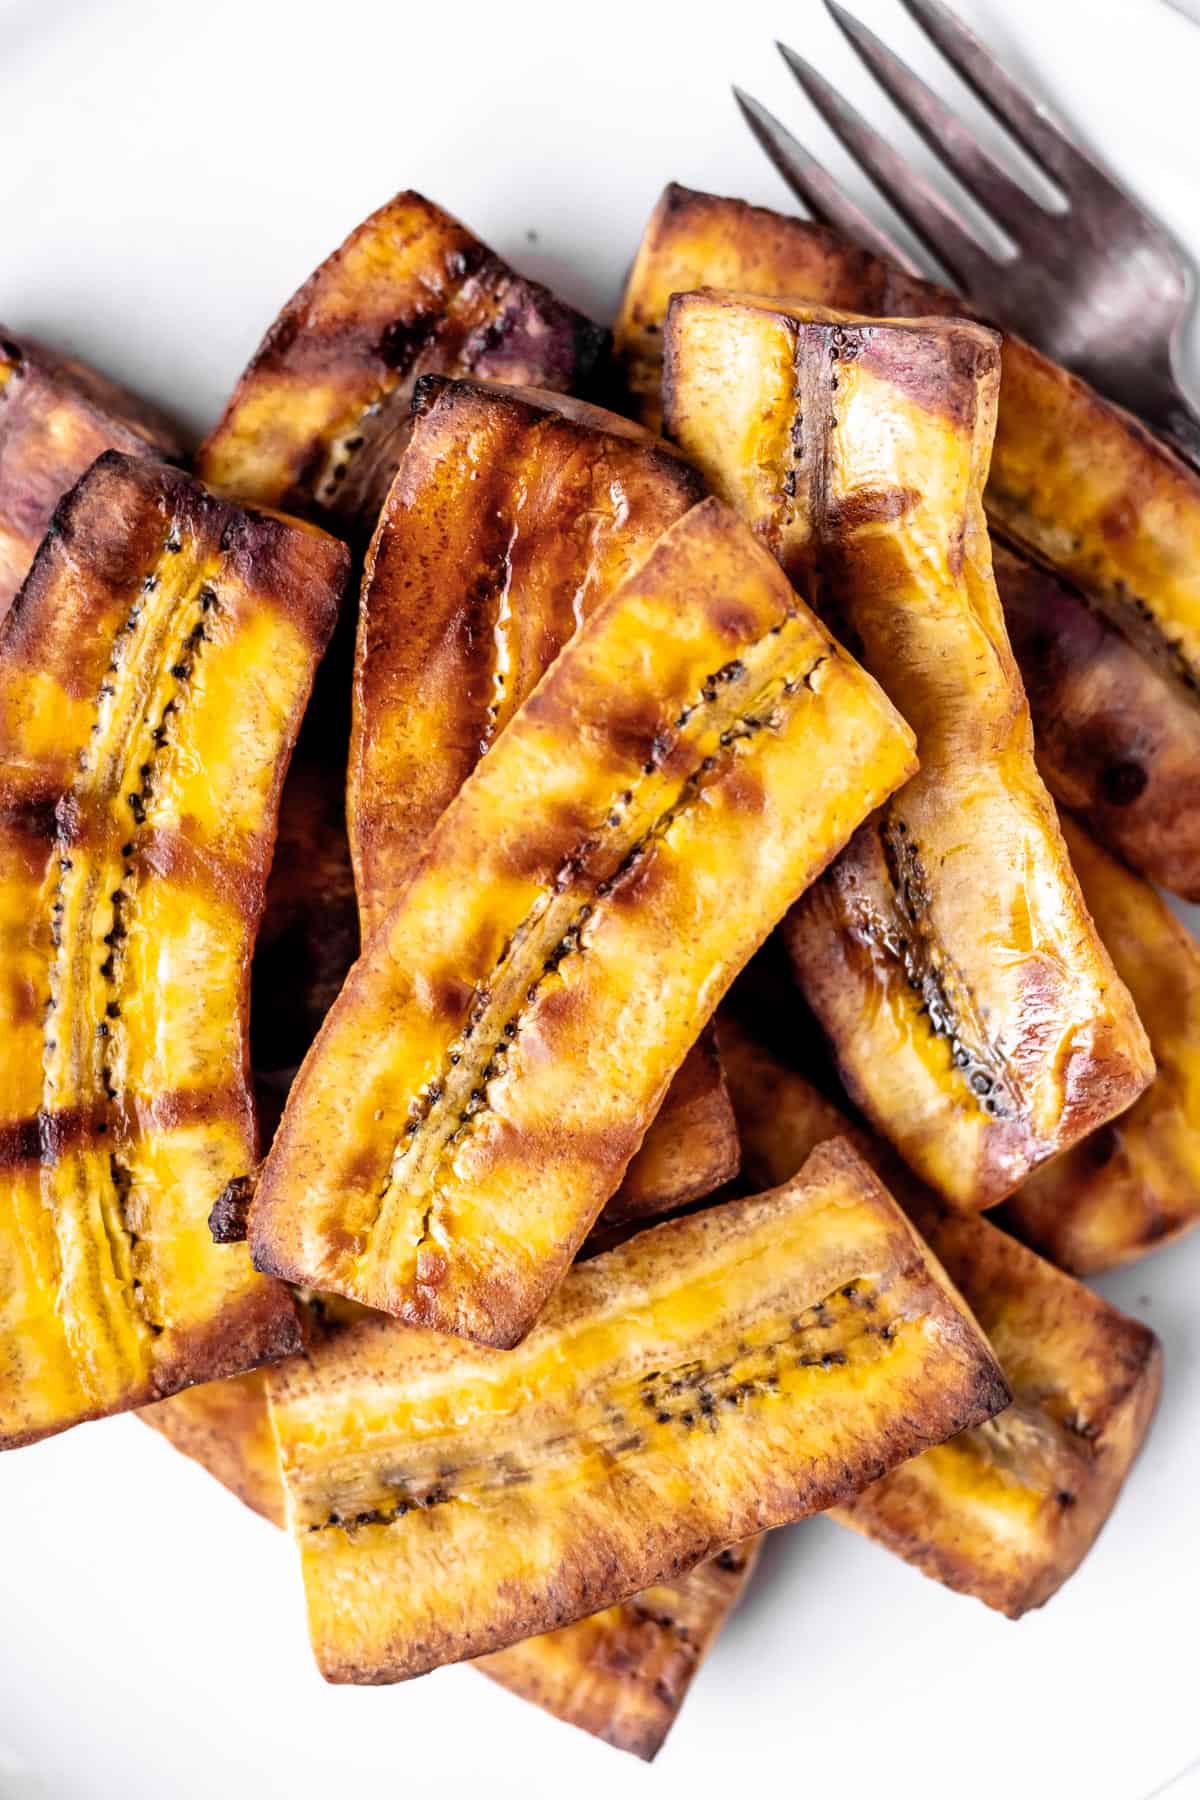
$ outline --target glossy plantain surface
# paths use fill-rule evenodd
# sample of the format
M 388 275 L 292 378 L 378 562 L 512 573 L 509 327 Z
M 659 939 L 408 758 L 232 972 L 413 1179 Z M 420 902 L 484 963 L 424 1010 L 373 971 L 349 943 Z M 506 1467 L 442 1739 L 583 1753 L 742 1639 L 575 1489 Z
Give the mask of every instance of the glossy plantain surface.
M 413 387 L 423 373 L 468 374 L 567 392 L 587 380 L 606 335 L 539 284 L 522 278 L 445 211 L 411 190 L 397 195 L 360 224 L 282 309 L 240 381 L 221 420 L 201 450 L 203 479 L 238 496 L 331 520 L 362 542 L 372 528 L 404 449 Z
M 346 812 L 365 941 L 399 896 L 443 811 L 579 624 L 642 563 L 661 534 L 704 495 L 700 480 L 665 443 L 617 416 L 563 397 L 426 376 L 418 387 L 412 440 L 381 516 L 368 558 L 360 607 Z M 691 1050 L 605 1214 L 612 1221 L 649 1216 L 709 1193 L 736 1172 L 738 1149 L 732 1114 L 711 1041 Z
M 170 461 L 181 459 L 183 449 L 172 426 L 135 396 L 82 364 L 29 339 L 15 337 L 0 327 L 0 619 L 25 579 L 58 502 L 98 456 L 108 449 Z
M 1123 793 L 1157 776 L 1146 756 L 1155 743 L 1174 746 L 1195 738 L 1196 726 L 1183 720 L 1200 705 L 1200 478 L 1134 420 L 1018 338 L 1005 334 L 998 427 L 986 496 L 990 524 L 1082 590 L 1145 665 L 1136 681 L 1137 705 L 1128 684 L 1075 685 L 1074 698 L 1086 710 L 1076 760 L 1092 745 L 1099 762 L 1088 785 L 1104 787 L 1104 771 L 1116 762 L 1135 765 L 1120 777 Z M 671 294 L 703 287 L 726 288 L 881 316 L 975 315 L 963 297 L 901 271 L 819 225 L 672 184 L 665 190 L 645 231 L 614 329 L 615 346 L 637 417 L 658 428 L 663 327 Z M 1174 842 L 1159 829 L 1124 841 L 1126 855 L 1137 847 L 1143 872 L 1194 897 L 1200 889 L 1200 814 L 1189 799 L 1195 778 L 1176 800 Z M 1092 830 L 1103 837 L 1113 819 L 1111 804 L 1087 815 Z M 1166 769 L 1157 778 L 1156 815 L 1167 821 Z M 1059 797 L 1078 806 L 1081 798 L 1062 792 Z
M 213 1245 L 207 1216 L 226 1184 L 252 1167 L 258 1150 L 247 1066 L 247 976 L 284 770 L 345 575 L 345 551 L 322 533 L 281 518 L 241 512 L 166 466 L 106 453 L 62 504 L 0 636 L 0 938 L 6 1031 L 0 1045 L 5 1116 L 0 1127 L 0 1441 L 9 1446 L 289 1352 L 298 1344 L 294 1311 L 286 1291 L 255 1273 L 244 1248 Z
M 1103 850 L 1065 813 L 1062 822 L 1073 862 L 1091 912 L 1147 1028 L 1157 1067 L 1156 1079 L 1133 1107 L 1036 1175 L 1005 1205 L 1004 1225 L 1062 1267 L 1084 1276 L 1128 1262 L 1188 1231 L 1200 1221 L 1200 946 L 1148 883 Z
M 704 501 L 662 537 L 646 561 L 581 627 L 432 830 L 423 860 L 351 974 L 296 1082 L 251 1209 L 250 1235 L 256 1266 L 321 1290 L 333 1290 L 406 1320 L 501 1346 L 517 1343 L 533 1322 L 623 1174 L 670 1082 L 728 983 L 793 899 L 913 768 L 912 737 L 874 682 L 834 644 L 745 527 L 718 501 Z
M 620 1749 L 651 1761 L 675 1722 L 699 1666 L 744 1589 L 756 1560 L 760 1540 L 753 1539 L 724 1551 L 685 1574 L 556 1631 L 547 1632 L 480 1659 L 476 1667 L 510 1691 Z M 143 1411 L 141 1417 L 251 1507 L 280 1527 L 286 1527 L 286 1503 L 262 1371 L 186 1390 Z
M 1145 1035 L 1086 909 L 1034 756 L 1030 718 L 995 587 L 982 500 L 1000 374 L 996 335 L 965 321 L 866 321 L 805 306 L 702 290 L 673 299 L 666 326 L 664 391 L 668 428 L 714 489 L 739 510 L 797 583 L 810 583 L 825 621 L 864 661 L 917 733 L 921 770 L 859 833 L 831 871 L 791 912 L 784 931 L 796 975 L 835 1048 L 848 1088 L 876 1127 L 949 1203 L 965 1211 L 996 1204 L 1038 1166 L 1132 1103 L 1154 1071 Z
M 500 1353 L 379 1319 L 355 1326 L 267 1378 L 293 1530 L 300 1549 L 312 1641 L 322 1673 L 335 1682 L 394 1681 L 558 1627 L 677 1575 L 730 1545 L 844 1498 L 903 1459 L 998 1410 L 1008 1394 L 984 1341 L 884 1189 L 847 1144 L 825 1145 L 789 1186 L 661 1225 L 574 1269 L 521 1347 Z
M 784 1066 L 753 1040 L 731 1015 L 721 1012 L 718 1031 L 742 1135 L 747 1178 L 754 1182 L 782 1181 L 830 1137 L 847 1135 L 890 1184 L 987 1334 L 1012 1389 L 1012 1404 L 996 1416 L 907 1462 L 833 1513 L 954 1590 L 969 1594 L 1014 1618 L 1048 1600 L 1078 1567 L 1111 1512 L 1152 1418 L 1161 1379 L 1161 1352 L 1156 1336 L 982 1218 L 950 1215 L 899 1166 L 885 1145 L 848 1125 L 845 1116 L 800 1074 Z

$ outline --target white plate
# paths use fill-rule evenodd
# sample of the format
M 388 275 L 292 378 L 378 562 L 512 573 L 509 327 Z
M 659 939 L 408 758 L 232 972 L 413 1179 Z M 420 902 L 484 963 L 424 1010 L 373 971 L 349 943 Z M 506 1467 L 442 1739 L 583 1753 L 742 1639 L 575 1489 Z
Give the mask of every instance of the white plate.
M 0 1797 L 5 1800 L 369 1795 L 609 1796 L 613 1785 L 692 1800 L 778 1790 L 852 1799 L 876 1786 L 892 1800 L 1136 1800 L 1195 1792 L 1184 1772 L 1197 1756 L 1200 1236 L 1100 1285 L 1150 1322 L 1167 1344 L 1167 1392 L 1148 1449 L 1087 1566 L 1043 1612 L 1015 1625 L 947 1592 L 823 1519 L 773 1540 L 747 1603 L 723 1636 L 653 1771 L 544 1717 L 463 1668 L 394 1691 L 327 1689 L 312 1668 L 290 1545 L 133 1419 L 88 1426 L 0 1462 Z M 145 0 L 0 0 L 0 319 L 72 347 L 205 427 L 281 302 L 360 217 L 399 187 L 413 184 L 446 204 L 511 259 L 605 317 L 657 192 L 668 178 L 783 205 L 786 193 L 749 140 L 726 92 L 732 77 L 827 146 L 770 46 L 783 34 L 892 125 L 815 0 L 724 5 L 490 5 L 253 4 L 246 0 L 156 6 Z M 1155 0 L 963 0 L 963 7 L 1200 254 L 1195 151 L 1200 29 Z M 859 0 L 861 14 L 931 67 L 896 0 Z

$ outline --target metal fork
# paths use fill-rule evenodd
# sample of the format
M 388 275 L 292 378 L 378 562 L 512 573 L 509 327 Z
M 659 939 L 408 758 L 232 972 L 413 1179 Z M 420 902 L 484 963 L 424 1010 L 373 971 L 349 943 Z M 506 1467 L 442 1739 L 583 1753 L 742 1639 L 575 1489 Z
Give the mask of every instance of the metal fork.
M 1192 271 L 1176 238 L 1054 123 L 1043 106 L 1020 86 L 942 0 L 902 0 L 907 10 L 998 121 L 1008 129 L 1062 196 L 1065 209 L 1054 212 L 1033 199 L 992 156 L 968 125 L 870 31 L 834 0 L 824 0 L 832 16 L 872 74 L 950 172 L 1015 247 L 1010 257 L 996 256 L 981 243 L 964 215 L 923 178 L 794 49 L 777 45 L 792 74 L 839 139 L 980 311 L 1027 338 L 1141 417 L 1200 466 L 1200 412 L 1185 393 L 1178 375 L 1179 341 L 1193 293 Z M 921 274 L 899 245 L 866 215 L 794 136 L 758 102 L 735 87 L 734 94 L 750 128 L 783 177 L 816 218 L 915 274 Z

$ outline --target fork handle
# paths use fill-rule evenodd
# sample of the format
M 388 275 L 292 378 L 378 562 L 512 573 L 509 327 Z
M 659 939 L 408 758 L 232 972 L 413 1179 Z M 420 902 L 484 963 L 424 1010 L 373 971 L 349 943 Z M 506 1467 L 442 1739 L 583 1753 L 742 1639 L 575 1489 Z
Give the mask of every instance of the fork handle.
M 1144 422 L 1164 439 L 1196 469 L 1200 472 L 1200 412 L 1182 388 L 1172 367 L 1168 366 L 1160 374 L 1152 389 L 1140 397 L 1137 409 Z

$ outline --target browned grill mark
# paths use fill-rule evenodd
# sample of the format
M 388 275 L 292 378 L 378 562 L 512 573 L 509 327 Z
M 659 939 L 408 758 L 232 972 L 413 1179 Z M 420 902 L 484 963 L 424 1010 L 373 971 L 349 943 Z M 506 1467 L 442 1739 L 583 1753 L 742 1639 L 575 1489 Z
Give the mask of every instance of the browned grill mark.
M 464 1500 L 473 1501 L 533 1482 L 545 1466 L 598 1454 L 607 1463 L 641 1452 L 661 1430 L 717 1435 L 726 1417 L 755 1407 L 779 1392 L 782 1376 L 798 1368 L 823 1373 L 848 1366 L 863 1354 L 886 1355 L 906 1321 L 903 1313 L 888 1308 L 889 1283 L 865 1277 L 833 1292 L 806 1310 L 769 1326 L 771 1334 L 757 1344 L 741 1336 L 709 1361 L 695 1358 L 668 1368 L 647 1371 L 635 1380 L 618 1383 L 595 1399 L 589 1416 L 580 1412 L 567 1430 L 557 1425 L 549 1435 L 523 1446 L 521 1462 L 507 1449 L 459 1466 L 442 1461 L 434 1472 L 409 1472 L 398 1466 L 383 1479 L 396 1498 L 369 1507 L 331 1508 L 325 1517 L 307 1524 L 309 1533 L 338 1528 L 351 1536 L 367 1525 L 394 1525 L 409 1514 Z
M 701 729 L 722 698 L 748 675 L 748 659 L 764 649 L 776 635 L 774 628 L 706 678 L 694 701 L 682 708 L 670 731 L 654 737 L 640 775 L 614 795 L 603 823 L 584 848 L 569 852 L 537 909 L 517 926 L 485 981 L 478 985 L 462 1031 L 449 1049 L 441 1071 L 410 1103 L 405 1135 L 395 1144 L 373 1217 L 363 1230 L 361 1244 L 368 1243 L 424 1125 L 439 1111 L 448 1128 L 427 1178 L 433 1193 L 447 1150 L 458 1144 L 488 1107 L 487 1086 L 503 1067 L 511 1046 L 540 998 L 547 980 L 558 973 L 565 959 L 585 953 L 584 933 L 595 909 L 639 877 L 641 867 L 678 818 L 693 806 L 702 789 L 714 779 L 726 778 L 743 745 L 763 730 L 780 730 L 800 694 L 807 692 L 828 654 L 817 655 L 801 673 L 759 677 L 766 684 L 746 711 L 735 712 L 720 734 L 718 750 L 702 759 L 682 781 L 678 794 L 625 851 L 609 875 L 599 879 L 591 872 L 601 862 L 605 839 L 616 837 L 641 793 L 680 743 L 679 735 L 694 720 Z M 542 965 L 524 990 L 523 998 L 497 1026 L 488 1045 L 468 1058 L 467 1046 L 491 1007 L 494 994 L 556 899 L 584 880 L 592 882 L 591 897 L 580 901 L 542 951 Z M 463 1102 L 450 1073 L 466 1059 L 475 1065 L 474 1081 Z M 429 1238 L 431 1208 L 427 1208 L 417 1246 L 418 1258 Z M 446 1115 L 452 1102 L 459 1108 L 452 1119 Z

